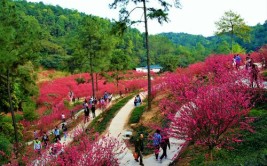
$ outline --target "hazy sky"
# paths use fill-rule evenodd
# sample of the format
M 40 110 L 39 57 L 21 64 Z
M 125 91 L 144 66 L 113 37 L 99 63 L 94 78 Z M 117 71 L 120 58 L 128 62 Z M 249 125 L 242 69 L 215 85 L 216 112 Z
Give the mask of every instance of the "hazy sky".
M 155 34 L 163 32 L 183 32 L 191 34 L 207 36 L 212 36 L 216 29 L 214 23 L 220 19 L 223 15 L 225 11 L 231 10 L 236 13 L 241 15 L 247 25 L 253 26 L 259 23 L 263 24 L 267 18 L 267 0 L 180 0 L 182 7 L 181 9 L 171 8 L 169 15 L 170 22 L 161 25 L 155 21 L 150 21 L 148 26 L 149 30 L 149 34 Z M 26 1 L 36 2 L 43 1 L 44 4 L 58 5 L 64 8 L 75 9 L 81 12 L 98 16 L 105 18 L 118 20 L 119 13 L 118 10 L 110 9 L 108 5 L 114 1 L 112 0 L 28 0 Z M 133 17 L 138 18 L 142 18 L 143 16 L 140 11 L 137 10 L 133 12 Z M 144 30 L 144 26 L 142 23 L 138 25 L 132 27 L 138 28 L 142 33 Z M 150 0 L 150 4 L 155 5 L 152 1 L 156 2 L 159 0 Z M 168 2 L 173 3 L 174 0 L 167 0 Z

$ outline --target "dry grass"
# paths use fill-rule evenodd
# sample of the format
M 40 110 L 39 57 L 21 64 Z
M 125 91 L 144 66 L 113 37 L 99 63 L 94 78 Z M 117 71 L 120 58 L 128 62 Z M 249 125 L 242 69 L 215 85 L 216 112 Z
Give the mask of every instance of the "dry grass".
M 149 111 L 145 111 L 142 116 L 140 122 L 141 123 L 144 125 L 152 123 L 160 124 L 162 120 L 163 116 L 163 115 L 159 107 L 160 101 L 166 97 L 166 94 L 162 93 L 158 93 L 156 97 L 154 98 L 151 106 L 151 110 Z
M 42 68 L 39 68 L 38 74 L 37 75 L 37 79 L 36 83 L 39 84 L 40 84 L 47 81 L 51 81 L 57 78 L 60 78 L 65 77 L 71 74 L 65 72 L 53 70 L 46 70 Z

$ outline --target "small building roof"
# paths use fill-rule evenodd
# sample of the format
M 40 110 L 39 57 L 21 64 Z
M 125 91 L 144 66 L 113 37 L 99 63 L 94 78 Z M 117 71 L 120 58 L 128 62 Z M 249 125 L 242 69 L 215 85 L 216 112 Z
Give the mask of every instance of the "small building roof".
M 164 68 L 159 65 L 150 65 L 150 69 L 161 69 Z M 143 67 L 136 67 L 138 68 L 142 68 L 147 69 L 147 66 Z

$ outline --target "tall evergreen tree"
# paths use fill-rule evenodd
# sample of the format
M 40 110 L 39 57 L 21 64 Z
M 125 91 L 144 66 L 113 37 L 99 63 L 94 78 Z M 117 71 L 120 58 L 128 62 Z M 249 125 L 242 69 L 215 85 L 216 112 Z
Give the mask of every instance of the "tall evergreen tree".
M 109 35 L 108 29 L 105 29 L 105 31 L 101 31 L 102 24 L 100 19 L 94 18 L 96 17 L 86 16 L 83 20 L 81 26 L 78 31 L 78 37 L 76 50 L 80 56 L 76 58 L 80 58 L 83 63 L 81 67 L 85 68 L 89 67 L 92 85 L 92 92 L 94 93 L 91 95 L 95 97 L 95 86 L 94 73 L 98 70 L 101 65 L 102 67 L 101 63 L 107 63 L 107 58 L 110 54 L 112 46 L 112 40 L 109 40 Z M 89 66 L 86 65 L 89 64 Z M 90 62 L 88 63 L 85 62 Z
M 15 153 L 17 156 L 17 146 L 19 141 L 18 138 L 16 121 L 14 111 L 14 107 L 13 103 L 14 97 L 14 80 L 18 81 L 18 68 L 23 65 L 35 58 L 35 53 L 39 47 L 39 42 L 42 37 L 41 29 L 37 21 L 34 17 L 27 16 L 22 12 L 18 12 L 15 5 L 12 1 L 6 0 L 1 0 L 0 3 L 0 58 L 0 72 L 1 78 L 5 79 L 6 86 L 1 86 L 8 95 L 8 104 L 9 110 L 12 114 L 12 118 L 16 145 L 15 146 Z
M 148 0 L 130 0 L 132 1 L 126 0 L 114 0 L 114 1 L 110 6 L 110 8 L 116 9 L 119 3 L 121 8 L 120 11 L 120 19 L 117 23 L 120 32 L 125 30 L 127 27 L 127 25 L 131 25 L 138 22 L 144 22 L 145 26 L 145 43 L 147 62 L 147 67 L 148 73 L 147 71 L 148 85 L 148 110 L 151 110 L 151 104 L 152 100 L 151 91 L 152 87 L 151 82 L 150 61 L 150 51 L 149 47 L 148 30 L 148 18 L 153 19 L 157 19 L 160 24 L 168 21 L 168 13 L 169 9 L 172 5 L 167 1 L 163 0 L 156 0 L 156 2 L 160 4 L 159 8 L 152 7 L 148 7 L 146 6 L 150 4 Z M 136 9 L 143 9 L 144 20 L 130 20 L 130 17 L 131 13 Z M 127 10 L 127 5 L 128 7 L 129 2 L 133 2 L 137 6 L 130 11 Z M 179 8 L 180 4 L 179 0 L 175 0 L 171 2 L 174 2 L 175 7 Z

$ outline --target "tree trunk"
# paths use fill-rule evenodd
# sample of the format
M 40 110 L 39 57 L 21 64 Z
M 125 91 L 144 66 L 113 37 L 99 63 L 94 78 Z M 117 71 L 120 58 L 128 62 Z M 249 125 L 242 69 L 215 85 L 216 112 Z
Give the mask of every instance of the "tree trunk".
M 18 156 L 18 135 L 16 122 L 15 115 L 13 108 L 11 93 L 10 84 L 10 80 L 9 75 L 10 75 L 9 71 L 10 72 L 8 68 L 7 73 L 7 82 L 8 94 L 9 100 L 10 110 L 12 117 L 12 121 L 14 129 L 15 137 L 15 145 L 14 152 L 16 156 L 17 159 Z
M 213 157 L 212 150 L 210 150 L 210 157 L 211 161 L 213 161 Z
M 89 55 L 90 65 L 90 73 L 91 79 L 92 83 L 91 81 L 92 87 L 92 91 L 93 95 L 92 93 L 93 99 L 95 96 L 95 92 L 94 83 L 93 70 L 92 57 L 92 55 Z
M 95 73 L 96 81 L 96 91 L 98 91 L 98 73 Z
M 117 69 L 116 80 L 116 85 L 118 91 L 119 78 L 119 71 Z
M 231 53 L 233 53 L 233 38 L 234 30 L 234 26 L 232 24 L 231 37 L 231 44 L 230 42 L 231 46 Z
M 213 153 L 212 153 L 214 146 L 211 146 L 210 144 L 209 148 L 210 156 L 210 160 L 213 161 Z
M 148 90 L 148 111 L 151 110 L 151 104 L 152 100 L 151 95 L 151 82 L 150 67 L 150 62 L 149 47 L 148 42 L 149 44 L 148 35 L 148 29 L 147 20 L 146 5 L 146 0 L 143 0 L 144 17 L 145 25 L 145 40 L 146 44 L 145 44 L 147 52 L 146 51 L 147 57 L 147 68 Z

